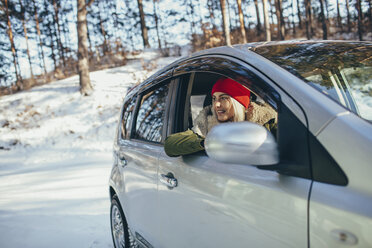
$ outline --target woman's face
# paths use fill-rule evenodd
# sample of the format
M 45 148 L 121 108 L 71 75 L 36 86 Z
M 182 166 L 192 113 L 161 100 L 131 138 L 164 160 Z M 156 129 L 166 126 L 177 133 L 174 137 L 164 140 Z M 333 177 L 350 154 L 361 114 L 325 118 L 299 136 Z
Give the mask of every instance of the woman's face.
M 220 122 L 224 122 L 233 121 L 234 115 L 234 110 L 231 98 L 228 94 L 220 92 L 215 92 L 212 97 L 213 107 L 214 110 L 217 116 L 218 121 Z

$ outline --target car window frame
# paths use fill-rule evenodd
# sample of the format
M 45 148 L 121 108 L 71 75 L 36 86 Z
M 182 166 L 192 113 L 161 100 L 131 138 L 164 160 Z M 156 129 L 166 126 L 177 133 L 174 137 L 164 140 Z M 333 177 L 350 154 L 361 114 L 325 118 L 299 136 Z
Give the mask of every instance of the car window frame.
M 134 119 L 138 102 L 138 96 L 137 94 L 133 94 L 129 96 L 123 101 L 123 103 L 120 116 L 120 120 L 118 128 L 118 140 L 120 141 L 129 140 L 131 135 L 132 125 L 133 119 Z M 136 98 L 134 102 L 134 106 L 132 111 L 132 115 L 130 121 L 128 125 L 128 129 L 124 138 L 123 138 L 121 129 L 124 116 L 125 112 L 127 112 L 125 106 L 131 101 L 133 101 L 133 98 Z
M 217 54 L 209 54 L 195 57 L 185 60 L 179 63 L 174 69 L 173 74 L 173 78 L 190 75 L 190 81 L 188 84 L 186 100 L 190 101 L 191 92 L 194 82 L 195 73 L 211 73 L 221 75 L 221 77 L 228 77 L 241 83 L 251 89 L 252 88 L 245 84 L 239 79 L 231 76 L 232 71 L 225 62 L 228 61 L 234 63 L 240 66 L 244 66 L 249 69 L 250 73 L 255 77 L 255 80 L 258 80 L 262 89 L 262 84 L 265 84 L 269 90 L 262 95 L 263 91 L 259 93 L 252 91 L 253 92 L 260 97 L 267 103 L 276 111 L 278 112 L 278 102 L 280 102 L 280 96 L 277 91 L 272 85 L 267 83 L 267 79 L 258 71 L 253 67 L 245 62 L 238 59 L 232 56 Z M 213 62 L 214 59 L 220 59 L 225 60 L 224 65 L 218 64 Z M 225 71 L 229 71 L 229 73 L 225 73 L 220 71 L 223 65 Z M 187 114 L 189 109 L 185 109 L 184 117 Z M 183 130 L 173 130 L 174 132 Z M 188 107 L 189 103 L 184 105 Z M 176 89 L 179 90 L 180 86 Z M 178 93 L 179 98 L 180 93 Z
M 137 118 L 138 112 L 140 105 L 141 94 L 146 91 L 151 91 L 151 89 L 156 87 L 160 84 L 168 80 L 170 80 L 169 84 L 173 83 L 171 79 L 173 74 L 174 66 L 175 65 L 171 64 L 158 71 L 148 78 L 141 83 L 132 87 L 128 89 L 127 93 L 122 103 L 121 108 L 120 118 L 119 125 L 117 128 L 116 135 L 117 143 L 122 144 L 127 141 L 134 140 L 141 142 L 147 142 L 145 140 L 133 139 L 133 128 L 135 127 L 135 123 Z M 125 109 L 124 110 L 124 106 L 132 97 L 137 97 L 131 121 L 129 125 L 129 131 L 128 131 L 125 139 L 122 138 L 121 135 L 120 127 Z M 173 90 L 173 84 L 169 89 L 168 96 Z M 162 137 L 162 143 L 165 138 L 164 132 L 163 130 Z M 167 110 L 168 115 L 168 107 L 169 103 L 167 102 L 166 106 Z M 152 142 L 152 144 L 158 144 L 153 142 Z
M 171 76 L 165 79 L 156 81 L 146 85 L 146 86 L 141 88 L 137 93 L 137 97 L 135 109 L 135 113 L 132 119 L 130 131 L 129 140 L 133 140 L 144 143 L 156 145 L 163 145 L 166 135 L 168 123 L 169 109 L 171 104 L 172 94 L 174 86 L 174 82 Z M 137 119 L 143 96 L 152 91 L 165 85 L 168 85 L 168 91 L 166 99 L 165 108 L 165 114 L 163 117 L 163 126 L 161 136 L 161 141 L 157 142 L 149 140 L 141 139 L 134 137 Z
M 280 111 L 284 111 L 288 112 L 297 119 L 299 124 L 303 125 L 302 132 L 302 136 L 305 140 L 302 153 L 306 155 L 302 160 L 302 166 L 301 171 L 296 171 L 296 170 L 291 163 L 281 159 L 280 163 L 277 165 L 262 167 L 258 167 L 256 168 L 274 170 L 282 174 L 308 179 L 312 181 L 311 171 L 308 134 L 308 124 L 305 113 L 298 103 L 295 102 L 283 89 L 279 87 L 268 77 L 247 62 L 232 56 L 217 54 L 209 54 L 200 56 L 183 61 L 180 65 L 175 67 L 173 75 L 175 77 L 190 73 L 205 72 L 215 73 L 235 80 L 251 89 L 250 85 L 246 85 L 241 79 L 231 75 L 235 73 L 237 75 L 243 75 L 240 73 L 242 68 L 258 80 L 255 84 L 259 85 L 255 89 L 261 88 L 260 93 L 252 91 L 261 98 L 278 112 L 278 132 L 280 132 L 279 122 L 279 118 Z M 226 60 L 222 64 L 214 63 L 214 58 Z M 236 71 L 233 71 L 232 67 L 226 61 L 233 63 L 237 66 Z M 190 94 L 188 94 L 186 99 L 190 99 Z M 279 171 L 279 168 L 284 168 L 284 170 Z M 285 100 L 284 102 L 281 96 L 284 96 Z M 183 111 L 187 112 L 190 110 L 186 109 Z M 174 130 L 178 132 L 183 130 Z M 265 89 L 269 89 L 266 93 Z M 301 157 L 297 157 L 297 159 L 301 159 Z M 286 162 L 287 166 L 283 166 Z M 295 140 L 290 141 L 295 143 Z

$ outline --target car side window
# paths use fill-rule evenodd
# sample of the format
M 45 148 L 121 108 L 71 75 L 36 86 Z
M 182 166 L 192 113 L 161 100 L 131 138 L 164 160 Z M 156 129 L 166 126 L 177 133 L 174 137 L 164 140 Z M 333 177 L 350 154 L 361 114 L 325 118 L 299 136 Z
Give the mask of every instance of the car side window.
M 122 139 L 126 139 L 128 137 L 130 130 L 130 125 L 132 120 L 133 112 L 134 111 L 137 98 L 137 96 L 135 95 L 125 103 L 123 110 L 123 116 L 121 122 L 121 128 L 120 126 L 121 132 L 121 137 Z
M 160 87 L 145 93 L 142 95 L 141 102 L 138 112 L 136 122 L 134 136 L 133 138 L 147 141 L 160 143 L 162 139 L 163 123 L 165 115 L 167 98 L 169 89 L 169 85 L 164 85 Z
M 217 123 L 216 117 L 213 114 L 211 90 L 212 90 L 213 85 L 224 75 L 210 72 L 198 72 L 193 75 L 193 82 L 184 82 L 188 84 L 192 84 L 189 96 L 189 101 L 185 110 L 189 113 L 184 117 L 188 119 L 184 121 L 184 126 L 176 131 L 182 131 L 188 128 L 199 132 L 203 137 L 211 127 Z M 256 95 L 251 91 L 250 105 L 245 114 L 245 120 L 257 123 L 258 124 L 263 125 L 272 119 L 277 120 L 277 112 L 262 99 Z M 182 113 L 182 108 L 177 111 Z

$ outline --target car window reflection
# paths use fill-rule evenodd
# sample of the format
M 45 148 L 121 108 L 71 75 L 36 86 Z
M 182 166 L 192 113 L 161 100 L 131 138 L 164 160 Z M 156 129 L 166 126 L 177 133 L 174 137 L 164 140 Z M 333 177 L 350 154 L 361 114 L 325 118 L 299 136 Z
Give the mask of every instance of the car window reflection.
M 257 53 L 272 61 L 308 83 L 315 88 L 351 111 L 368 120 L 372 120 L 372 44 L 355 42 L 331 43 L 326 42 L 322 43 L 302 43 L 288 44 L 276 46 L 259 46 L 252 49 Z
M 166 103 L 166 99 L 168 92 L 168 84 L 150 92 L 143 96 L 141 101 L 141 105 L 139 109 L 137 118 L 134 138 L 141 139 L 154 142 L 160 142 L 162 137 L 162 129 Z

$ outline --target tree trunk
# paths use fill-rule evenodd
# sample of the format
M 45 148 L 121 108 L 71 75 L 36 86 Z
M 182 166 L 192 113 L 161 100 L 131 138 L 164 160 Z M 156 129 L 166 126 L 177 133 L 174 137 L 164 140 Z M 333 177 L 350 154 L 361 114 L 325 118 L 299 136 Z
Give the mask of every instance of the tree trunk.
M 286 31 L 284 18 L 283 13 L 283 7 L 282 0 L 278 0 L 280 13 L 281 30 L 281 31 L 283 38 L 284 40 L 285 38 Z
M 351 32 L 351 20 L 350 13 L 349 4 L 349 0 L 346 0 L 346 6 L 347 16 L 347 20 L 348 32 Z
M 228 16 L 229 24 L 229 29 L 231 30 L 233 29 L 232 25 L 232 21 L 230 13 L 230 8 L 229 1 L 227 0 L 226 1 L 227 6 L 226 7 Z
M 245 29 L 244 18 L 241 5 L 242 3 L 242 1 L 241 0 L 237 0 L 238 10 L 239 19 L 240 25 L 240 32 L 243 39 L 243 43 L 247 43 L 247 41 Z
M 323 30 L 323 39 L 326 40 L 327 40 L 327 27 L 324 11 L 324 3 L 323 1 L 325 0 L 318 0 L 320 1 L 321 13 L 322 28 Z
M 92 46 L 92 42 L 90 38 L 89 27 L 88 22 L 87 25 L 87 38 L 89 46 L 88 54 L 91 54 L 93 51 Z M 89 56 L 89 62 L 91 58 Z
M 148 39 L 148 32 L 145 21 L 145 16 L 143 8 L 142 0 L 137 0 L 138 4 L 139 11 L 140 17 L 141 29 L 142 33 L 143 43 L 145 48 L 149 48 L 150 46 Z
M 56 57 L 54 49 L 54 37 L 52 29 L 52 25 L 49 18 L 49 15 L 47 15 L 45 18 L 47 21 L 48 37 L 50 41 L 51 57 L 53 61 L 54 67 L 54 72 L 57 68 L 57 64 Z M 47 13 L 47 14 L 49 14 L 48 9 L 48 4 L 47 0 L 44 0 L 44 8 Z
M 294 1 L 296 0 L 292 0 L 291 8 L 292 10 L 292 24 L 293 32 L 293 36 L 295 36 L 296 32 L 295 20 L 294 19 L 295 17 L 294 10 L 295 12 L 294 7 Z
M 226 1 L 224 0 L 220 0 L 221 9 L 223 21 L 223 27 L 224 33 L 226 44 L 226 45 L 231 46 L 231 40 L 230 35 L 229 22 L 226 9 Z
M 103 54 L 106 55 L 110 50 L 109 45 L 107 40 L 106 31 L 103 22 L 101 14 L 102 9 L 100 5 L 101 1 L 97 1 L 97 5 L 99 9 L 98 11 L 98 15 L 99 21 L 101 32 L 102 35 L 104 40 L 103 47 Z M 104 9 L 103 11 L 105 12 Z
M 305 0 L 306 14 L 306 31 L 307 39 L 311 39 L 312 37 L 313 32 L 312 31 L 312 25 L 311 8 L 311 1 L 309 0 Z
M 159 32 L 158 17 L 156 9 L 156 4 L 157 0 L 153 0 L 153 6 L 154 14 L 154 18 L 156 30 L 158 41 L 158 47 L 161 51 L 162 49 L 162 48 L 160 36 Z M 192 4 L 191 2 L 190 0 L 190 4 Z
M 3 0 L 5 1 L 5 6 L 7 21 L 8 30 L 7 31 L 8 37 L 11 45 L 11 49 L 13 57 L 13 62 L 15 70 L 16 78 L 16 82 L 17 90 L 21 90 L 23 89 L 23 85 L 21 76 L 19 72 L 18 73 L 18 69 L 17 65 L 18 65 L 16 49 L 14 43 L 13 34 L 12 30 L 10 17 L 9 13 L 7 0 Z
M 260 16 L 259 14 L 258 1 L 256 0 L 254 0 L 255 8 L 256 15 L 257 21 L 257 33 L 260 34 L 262 29 L 261 26 Z
M 271 22 L 272 24 L 276 23 L 274 21 L 274 16 L 275 14 L 273 9 L 274 7 L 272 6 L 275 6 L 275 0 L 268 0 L 270 8 L 270 14 Z M 274 3 L 271 2 L 273 1 Z
M 297 13 L 299 21 L 299 28 L 302 29 L 302 18 L 300 6 L 299 0 L 295 0 L 297 1 Z
M 78 67 L 80 86 L 80 93 L 85 96 L 92 94 L 93 90 L 90 80 L 89 73 L 88 53 L 87 34 L 87 22 L 86 18 L 87 14 L 85 0 L 77 0 L 77 22 L 78 44 Z
M 24 34 L 25 39 L 26 43 L 26 51 L 28 59 L 30 69 L 31 79 L 31 84 L 35 83 L 34 82 L 34 76 L 33 71 L 31 58 L 30 53 L 28 38 L 26 23 L 25 16 L 25 10 L 21 0 L 19 0 L 20 8 L 21 6 L 22 23 Z M 30 86 L 32 85 L 28 85 L 26 86 Z
M 277 21 L 278 33 L 278 37 L 280 40 L 284 40 L 284 31 L 283 33 L 284 25 L 282 15 L 281 3 L 280 0 L 275 0 L 276 10 Z
M 264 19 L 264 23 L 265 31 L 266 41 L 271 41 L 271 33 L 269 19 L 267 5 L 267 0 L 262 0 L 263 2 L 263 7 Z
M 45 58 L 43 47 L 43 43 L 41 37 L 41 33 L 39 23 L 39 21 L 37 9 L 35 2 L 35 0 L 32 0 L 34 9 L 35 19 L 37 32 L 39 43 L 41 54 L 41 59 L 43 63 L 43 66 L 40 66 L 44 68 L 44 73 L 45 77 L 47 75 L 47 71 L 46 67 Z
M 54 14 L 54 21 L 57 26 L 57 36 L 56 34 L 57 40 L 57 44 L 59 48 L 58 50 L 59 52 L 60 58 L 62 59 L 63 67 L 66 67 L 66 62 L 65 57 L 64 50 L 61 39 L 61 30 L 59 20 L 59 7 L 57 4 L 56 0 L 53 0 Z M 63 69 L 62 72 L 63 74 Z
M 361 1 L 359 0 L 358 0 L 356 2 L 356 7 L 358 15 L 358 32 L 359 40 L 362 41 L 363 39 L 362 35 L 363 33 L 362 15 L 361 5 Z
M 340 29 L 341 27 L 341 31 L 342 29 L 343 31 L 341 18 L 339 4 L 339 0 L 336 1 L 337 13 L 337 24 Z

